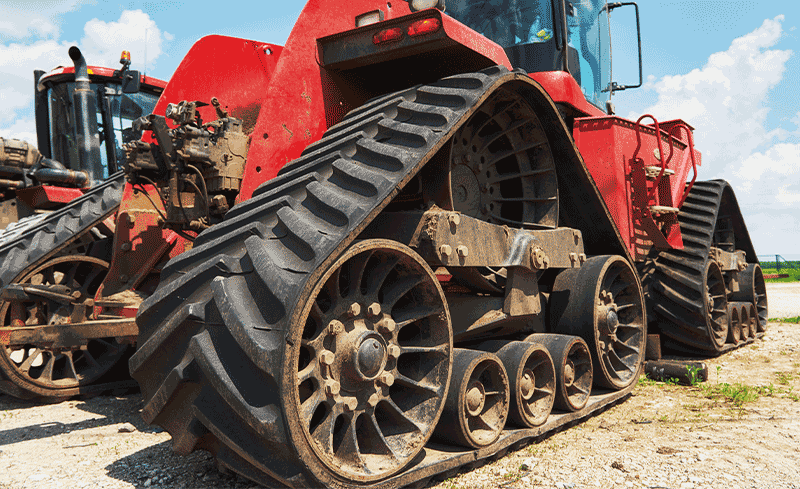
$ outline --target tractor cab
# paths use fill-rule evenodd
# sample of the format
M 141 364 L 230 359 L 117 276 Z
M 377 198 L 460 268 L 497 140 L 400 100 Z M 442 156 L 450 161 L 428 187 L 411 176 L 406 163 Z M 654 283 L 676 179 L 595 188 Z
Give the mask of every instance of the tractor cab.
M 445 13 L 503 47 L 512 65 L 531 73 L 562 71 L 570 73 L 580 87 L 586 100 L 604 110 L 612 92 L 639 85 L 626 86 L 613 83 L 611 65 L 611 29 L 609 15 L 613 9 L 623 6 L 636 6 L 632 3 L 610 3 L 601 0 L 447 0 Z
M 76 67 L 58 67 L 47 73 L 40 71 L 35 71 L 37 132 L 39 151 L 46 157 L 62 163 L 67 169 L 88 173 L 91 181 L 98 182 L 120 169 L 124 156 L 122 145 L 139 137 L 131 128 L 133 121 L 142 116 L 151 113 L 166 84 L 161 80 L 142 75 L 137 71 L 129 70 L 130 54 L 125 50 L 121 56 L 122 70 L 95 66 L 86 66 L 81 55 L 76 62 L 79 72 L 84 67 L 89 78 L 79 82 L 80 74 L 76 77 Z M 76 47 L 69 55 L 80 54 Z

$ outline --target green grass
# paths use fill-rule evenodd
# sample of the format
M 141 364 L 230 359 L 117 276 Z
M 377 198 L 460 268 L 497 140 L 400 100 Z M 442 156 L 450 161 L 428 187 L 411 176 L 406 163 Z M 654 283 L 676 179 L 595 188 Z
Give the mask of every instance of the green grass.
M 769 321 L 788 323 L 796 324 L 800 323 L 800 316 L 794 316 L 796 317 L 782 318 L 770 318 Z
M 782 267 L 780 271 L 774 268 L 762 268 L 763 275 L 774 274 L 787 274 L 790 276 L 785 278 L 769 279 L 765 279 L 765 282 L 772 283 L 780 283 L 793 282 L 800 281 L 800 269 L 788 268 L 784 268 Z

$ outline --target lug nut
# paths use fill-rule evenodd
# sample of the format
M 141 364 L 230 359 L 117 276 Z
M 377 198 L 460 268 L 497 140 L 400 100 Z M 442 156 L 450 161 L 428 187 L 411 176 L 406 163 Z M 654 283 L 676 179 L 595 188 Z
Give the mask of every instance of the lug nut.
M 579 260 L 581 264 L 585 263 L 587 259 L 586 255 L 583 253 L 581 253 L 577 256 L 579 256 Z
M 461 245 L 456 248 L 457 253 L 460 257 L 464 258 L 468 256 L 469 252 L 468 247 L 463 245 Z
M 358 303 L 353 303 L 349 306 L 348 310 L 348 314 L 352 317 L 358 316 L 361 312 L 361 305 Z
M 384 318 L 379 322 L 378 327 L 379 331 L 384 334 L 392 334 L 396 328 L 396 324 L 394 320 L 390 318 Z
M 333 319 L 335 320 L 330 321 L 328 325 L 328 330 L 329 334 L 334 335 L 338 335 L 344 331 L 344 325 L 341 321 Z
M 387 372 L 385 372 L 381 374 L 379 378 L 379 382 L 383 385 L 389 387 L 393 385 L 394 381 L 394 377 L 391 373 Z
M 320 364 L 325 365 L 332 365 L 335 359 L 335 357 L 334 353 L 328 350 L 323 350 L 319 355 L 319 360 Z
M 332 397 L 339 394 L 340 390 L 340 386 L 339 382 L 333 380 L 325 382 L 324 390 L 327 396 Z
M 367 307 L 367 315 L 371 317 L 378 316 L 381 312 L 381 307 L 379 303 L 375 302 L 376 303 L 373 303 Z
M 126 252 L 131 250 L 132 248 L 132 246 L 130 242 L 125 242 L 121 244 L 120 248 L 121 250 Z
M 378 404 L 381 399 L 379 395 L 376 393 L 374 393 L 369 397 L 368 402 L 369 406 L 373 407 L 373 408 Z
M 344 411 L 348 412 L 352 412 L 356 410 L 358 403 L 357 399 L 351 397 L 351 398 L 344 399 L 342 402 L 344 410 Z
M 441 245 L 439 249 L 440 253 L 445 257 L 449 257 L 452 253 L 452 249 L 450 245 Z
M 397 359 L 400 355 L 402 350 L 399 346 L 395 345 L 390 345 L 388 348 L 388 355 L 393 358 Z
M 458 226 L 460 223 L 460 214 L 459 214 L 454 213 L 449 215 L 449 222 L 454 226 Z

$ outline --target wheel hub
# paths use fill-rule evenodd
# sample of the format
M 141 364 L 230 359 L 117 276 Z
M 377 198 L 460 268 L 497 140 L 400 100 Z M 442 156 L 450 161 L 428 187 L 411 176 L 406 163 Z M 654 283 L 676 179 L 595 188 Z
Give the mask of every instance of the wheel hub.
M 354 362 L 356 370 L 364 380 L 369 380 L 374 379 L 382 372 L 387 360 L 387 349 L 383 338 L 376 334 L 372 333 L 368 333 L 356 350 L 356 358 Z
M 482 413 L 485 403 L 486 398 L 484 385 L 479 381 L 475 381 L 470 386 L 467 391 L 465 398 L 466 410 L 470 416 L 477 416 Z
M 564 380 L 564 385 L 567 387 L 571 387 L 575 380 L 575 368 L 574 364 L 572 360 L 568 359 L 565 365 L 563 370 Z
M 523 373 L 521 379 L 519 383 L 519 388 L 522 399 L 529 400 L 533 396 L 535 389 L 535 376 L 534 372 L 530 369 L 526 368 Z

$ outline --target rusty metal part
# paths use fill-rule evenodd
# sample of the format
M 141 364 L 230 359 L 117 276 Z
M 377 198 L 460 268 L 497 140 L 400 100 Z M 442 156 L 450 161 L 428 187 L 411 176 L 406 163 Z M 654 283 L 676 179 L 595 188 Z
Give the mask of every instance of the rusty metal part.
M 452 352 L 452 334 L 443 294 L 433 273 L 416 253 L 401 244 L 385 240 L 366 240 L 354 245 L 334 263 L 316 285 L 299 326 L 303 331 L 301 341 L 295 348 L 297 366 L 290 409 L 296 410 L 299 424 L 312 451 L 328 469 L 344 477 L 362 481 L 374 480 L 391 475 L 417 455 L 430 436 L 439 416 L 450 377 Z
M 645 360 L 660 360 L 662 356 L 661 347 L 660 334 L 648 334 L 647 337 Z
M 723 346 L 727 337 L 727 327 L 728 323 L 727 314 L 727 297 L 724 279 L 721 271 L 717 263 L 713 261 L 707 261 L 706 270 L 704 283 L 705 287 L 705 294 L 703 298 L 706 311 L 706 321 L 709 327 L 709 336 L 715 348 L 719 348 Z
M 497 440 L 506 423 L 510 400 L 508 376 L 500 359 L 492 353 L 456 348 L 453 355 L 453 375 L 441 419 L 437 425 L 434 437 L 438 440 L 473 448 L 484 447 L 492 444 Z
M 698 382 L 705 382 L 708 378 L 708 369 L 705 362 L 684 361 L 672 360 L 662 360 L 660 361 L 649 361 L 645 362 L 644 370 L 650 379 L 664 381 L 677 380 L 680 384 L 687 385 L 693 385 Z
M 763 273 L 759 264 L 755 263 L 750 263 L 739 274 L 739 291 L 731 293 L 730 300 L 740 302 L 750 302 L 755 305 L 757 318 L 757 331 L 761 332 L 765 331 L 768 318 L 768 307 L 765 282 Z
M 495 340 L 482 343 L 478 345 L 478 349 L 494 353 L 502 362 L 508 375 L 511 403 L 509 410 L 509 419 L 518 426 L 527 427 L 535 427 L 545 423 L 553 407 L 556 386 L 555 371 L 552 358 L 543 346 L 526 342 L 512 342 Z
M 550 145 L 538 117 L 530 105 L 524 102 L 520 94 L 502 90 L 497 92 L 474 113 L 455 135 L 451 144 L 449 190 L 453 209 L 475 219 L 512 228 L 539 229 L 552 229 L 558 227 L 559 205 L 555 163 Z M 503 267 L 485 264 L 478 268 L 452 271 L 457 280 L 486 292 L 501 292 L 504 286 L 507 274 Z M 537 268 L 546 268 L 542 262 Z
M 723 272 L 744 270 L 748 266 L 745 252 L 741 250 L 738 250 L 734 252 L 729 252 L 716 247 L 711 247 L 709 251 L 709 257 L 717 262 Z
M 2 172 L 2 167 L 11 167 L 19 170 L 32 167 L 41 160 L 42 156 L 36 148 L 25 141 L 14 139 L 0 137 L 0 172 Z
M 87 346 L 91 340 L 113 337 L 121 338 L 126 336 L 126 342 L 133 344 L 138 333 L 138 329 L 133 318 L 126 319 L 86 321 L 74 324 L 15 326 L 0 327 L 0 345 L 16 349 L 22 348 L 28 345 L 35 345 L 40 348 L 53 349 L 73 349 Z
M 550 331 L 580 336 L 589 345 L 594 369 L 593 379 L 596 385 L 617 390 L 623 388 L 637 380 L 645 354 L 646 326 L 644 295 L 636 272 L 622 256 L 605 256 L 591 257 L 581 268 L 564 270 L 556 277 L 550 297 Z
M 108 270 L 108 262 L 92 257 L 77 255 L 67 255 L 48 260 L 23 276 L 5 295 L 0 310 L 3 327 L 0 331 L 3 346 L 0 350 L 0 367 L 4 375 L 19 388 L 37 396 L 59 398 L 72 395 L 85 386 L 99 379 L 125 355 L 137 329 L 130 319 L 119 321 L 91 321 L 93 298 Z M 18 299 L 13 298 L 16 291 L 22 293 Z
M 740 319 L 740 313 L 741 307 L 736 303 L 728 303 L 728 314 L 729 322 L 727 342 L 736 345 L 741 341 L 743 332 L 744 330 L 742 322 Z M 749 323 L 744 326 L 749 328 Z M 745 334 L 744 337 L 747 338 L 748 334 Z
M 527 337 L 526 341 L 543 346 L 547 349 L 554 363 L 556 379 L 556 391 L 554 403 L 555 408 L 571 412 L 578 411 L 586 406 L 592 389 L 593 373 L 591 355 L 588 347 L 584 340 L 579 337 L 560 334 L 534 334 Z

